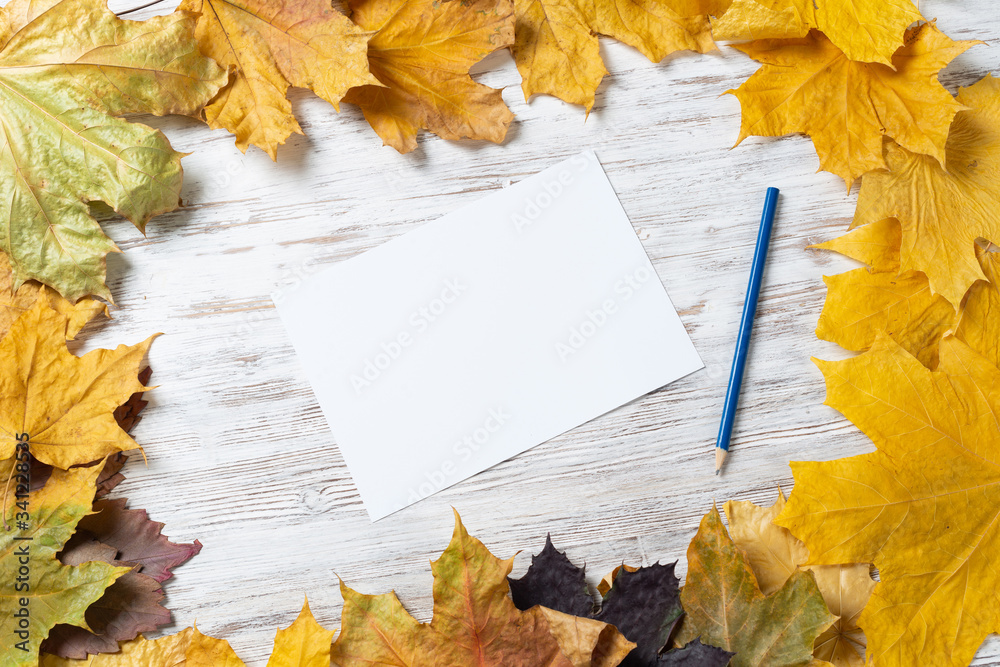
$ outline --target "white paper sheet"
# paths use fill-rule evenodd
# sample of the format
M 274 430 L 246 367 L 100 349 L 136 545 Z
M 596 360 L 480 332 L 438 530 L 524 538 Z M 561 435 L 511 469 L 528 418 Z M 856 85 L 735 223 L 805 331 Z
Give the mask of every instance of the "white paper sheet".
M 698 356 L 595 155 L 587 151 L 368 252 L 324 269 L 292 290 L 274 296 L 275 303 L 372 520 L 379 519 L 702 367 Z

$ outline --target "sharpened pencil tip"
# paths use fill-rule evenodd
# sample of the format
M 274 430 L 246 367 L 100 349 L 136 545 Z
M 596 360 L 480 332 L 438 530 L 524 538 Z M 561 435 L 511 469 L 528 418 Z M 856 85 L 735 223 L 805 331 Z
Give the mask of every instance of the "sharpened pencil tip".
M 721 448 L 716 448 L 716 461 L 715 471 L 716 475 L 720 475 L 722 467 L 727 455 L 727 451 Z

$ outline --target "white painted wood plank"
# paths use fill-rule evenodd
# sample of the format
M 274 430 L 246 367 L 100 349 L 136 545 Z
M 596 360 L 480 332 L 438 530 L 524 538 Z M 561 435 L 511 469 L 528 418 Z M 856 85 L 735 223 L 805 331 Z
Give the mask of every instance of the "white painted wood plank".
M 521 574 L 547 533 L 596 579 L 619 564 L 682 560 L 700 518 L 715 502 L 735 498 L 770 503 L 778 485 L 791 489 L 788 460 L 831 459 L 872 450 L 869 440 L 837 413 L 823 406 L 823 378 L 808 358 L 846 356 L 812 333 L 825 295 L 821 275 L 846 270 L 851 262 L 804 248 L 846 230 L 856 199 L 836 177 L 822 172 L 807 138 L 753 139 L 730 151 L 739 129 L 739 103 L 722 92 L 737 87 L 756 67 L 732 48 L 708 56 L 678 55 L 656 66 L 623 44 L 601 40 L 610 72 L 591 115 L 547 97 L 524 103 L 510 56 L 498 53 L 476 68 L 481 82 L 500 87 L 517 118 L 505 146 L 447 142 L 425 133 L 416 152 L 404 157 L 382 146 L 357 109 L 345 104 L 341 113 L 302 90 L 291 95 L 306 136 L 289 139 L 275 164 L 256 148 L 241 156 L 229 135 L 187 119 L 142 117 L 141 121 L 162 129 L 185 157 L 184 209 L 151 221 L 146 239 L 123 221 L 104 225 L 126 254 L 109 258 L 115 322 L 92 327 L 80 349 L 138 341 L 154 331 L 164 332 L 150 353 L 156 391 L 134 436 L 146 449 L 148 468 L 133 460 L 117 493 L 149 511 L 175 540 L 201 539 L 206 548 L 165 586 L 177 630 L 196 621 L 204 632 L 228 639 L 250 666 L 266 664 L 275 628 L 292 622 L 307 592 L 315 615 L 330 628 L 339 625 L 338 575 L 365 593 L 396 590 L 408 609 L 424 621 L 432 614 L 429 563 L 449 542 L 452 505 L 460 511 L 469 529 L 502 558 L 523 550 L 514 567 Z M 371 525 L 268 296 L 328 263 L 358 254 L 581 150 L 594 148 L 705 362 L 707 368 L 379 522 Z M 728 474 L 714 477 L 712 452 L 764 189 L 772 184 L 783 190 Z M 1000 16 L 990 0 L 924 0 L 922 10 L 954 38 L 990 40 L 994 48 L 979 47 L 958 59 L 941 78 L 953 90 L 1000 68 Z M 990 639 L 975 664 L 1000 666 L 1000 642 Z

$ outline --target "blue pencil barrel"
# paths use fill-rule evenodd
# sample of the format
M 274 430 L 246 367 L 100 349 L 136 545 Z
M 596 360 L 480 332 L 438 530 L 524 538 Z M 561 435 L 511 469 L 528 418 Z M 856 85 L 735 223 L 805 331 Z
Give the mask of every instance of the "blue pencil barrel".
M 729 380 L 716 447 L 728 451 L 742 383 L 751 334 L 772 230 L 779 190 L 770 186 L 767 191 L 749 279 L 731 373 Z

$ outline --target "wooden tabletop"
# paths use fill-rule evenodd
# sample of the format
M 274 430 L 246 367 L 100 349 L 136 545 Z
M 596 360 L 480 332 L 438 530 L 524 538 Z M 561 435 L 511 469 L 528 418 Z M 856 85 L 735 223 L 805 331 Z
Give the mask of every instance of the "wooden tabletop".
M 825 406 L 823 378 L 809 357 L 842 358 L 847 353 L 813 335 L 826 291 L 821 276 L 851 269 L 852 261 L 806 247 L 844 232 L 853 214 L 857 192 L 829 173 L 816 173 L 819 161 L 808 138 L 750 139 L 731 151 L 741 122 L 737 99 L 721 95 L 754 73 L 756 64 L 730 47 L 709 55 L 677 54 L 655 65 L 631 48 L 602 37 L 601 50 L 609 70 L 591 115 L 551 98 L 522 99 L 519 76 L 508 53 L 495 53 L 474 70 L 479 81 L 499 88 L 516 117 L 504 145 L 447 142 L 425 133 L 409 156 L 383 146 L 355 106 L 343 105 L 340 113 L 308 92 L 293 89 L 290 96 L 306 136 L 294 136 L 278 150 L 277 164 L 255 147 L 242 156 L 230 135 L 185 118 L 139 117 L 139 121 L 163 130 L 185 157 L 184 208 L 151 221 L 146 239 L 125 221 L 103 225 L 125 253 L 108 257 L 114 321 L 90 327 L 77 351 L 134 342 L 161 331 L 150 355 L 155 389 L 135 435 L 149 460 L 130 460 L 118 494 L 166 525 L 165 533 L 179 541 L 202 540 L 205 549 L 164 586 L 176 631 L 195 622 L 203 632 L 228 639 L 249 666 L 264 666 L 277 627 L 290 624 L 307 594 L 315 615 L 326 627 L 338 628 L 341 603 L 336 577 L 369 594 L 394 590 L 417 619 L 430 620 L 432 606 L 430 561 L 449 543 L 454 506 L 470 530 L 501 558 L 516 554 L 515 575 L 523 572 L 547 534 L 596 580 L 617 565 L 679 560 L 678 573 L 685 574 L 685 551 L 703 514 L 730 498 L 771 504 L 779 487 L 791 490 L 790 460 L 830 459 L 872 451 L 871 441 L 836 412 Z M 707 368 L 373 524 L 367 514 L 269 296 L 324 266 L 356 255 L 587 148 L 595 150 Z M 768 185 L 782 192 L 728 467 L 723 477 L 714 476 L 714 444 L 763 198 Z M 993 0 L 924 0 L 920 9 L 953 38 L 989 41 L 958 58 L 941 76 L 951 92 L 1000 69 L 1000 15 Z M 1000 641 L 988 640 L 975 665 L 1000 665 Z M 146 18 L 167 5 L 129 16 Z M 139 1 L 115 0 L 119 10 Z

